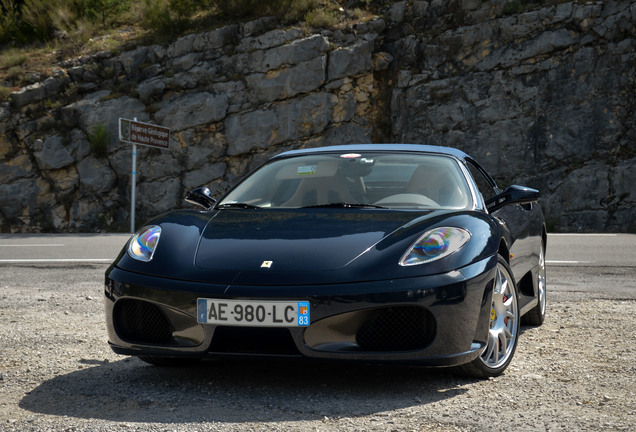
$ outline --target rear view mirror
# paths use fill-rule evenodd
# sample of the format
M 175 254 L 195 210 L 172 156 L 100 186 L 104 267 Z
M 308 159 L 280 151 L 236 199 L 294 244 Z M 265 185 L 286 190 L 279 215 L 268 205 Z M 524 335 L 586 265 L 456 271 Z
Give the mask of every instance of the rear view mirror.
M 500 194 L 486 201 L 486 205 L 489 212 L 493 212 L 505 206 L 515 204 L 528 204 L 537 201 L 539 197 L 539 191 L 535 189 L 525 187 L 516 185 L 513 185 L 508 187 Z
M 186 202 L 197 205 L 209 210 L 216 204 L 216 200 L 211 196 L 210 190 L 206 187 L 199 187 L 187 193 L 185 198 Z

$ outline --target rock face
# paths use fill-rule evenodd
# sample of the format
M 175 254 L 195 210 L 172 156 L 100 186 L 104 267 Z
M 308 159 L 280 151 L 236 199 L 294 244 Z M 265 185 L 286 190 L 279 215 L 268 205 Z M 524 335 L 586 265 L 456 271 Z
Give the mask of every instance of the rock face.
M 0 105 L 0 232 L 81 231 L 125 230 L 129 225 L 131 165 L 131 146 L 117 140 L 118 117 L 134 118 L 172 128 L 172 139 L 168 151 L 138 146 L 137 222 L 176 207 L 187 206 L 182 199 L 188 189 L 207 184 L 217 197 L 252 169 L 280 151 L 295 148 L 376 141 L 452 145 L 470 153 L 490 170 L 502 186 L 516 182 L 540 189 L 549 229 L 560 231 L 636 231 L 636 190 L 632 178 L 636 172 L 636 4 L 632 1 L 566 3 L 510 14 L 508 3 L 500 0 L 480 1 L 437 0 L 397 2 L 388 7 L 383 17 L 342 29 L 308 35 L 298 28 L 280 28 L 271 17 L 180 38 L 168 46 L 144 46 L 113 56 L 103 52 L 64 63 L 48 79 L 10 94 L 10 101 Z

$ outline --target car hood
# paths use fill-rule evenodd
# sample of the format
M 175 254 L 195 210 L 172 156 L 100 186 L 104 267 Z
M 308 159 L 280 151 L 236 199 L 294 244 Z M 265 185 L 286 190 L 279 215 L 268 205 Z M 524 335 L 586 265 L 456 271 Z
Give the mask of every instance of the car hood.
M 254 287 L 253 295 L 259 295 L 259 287 L 311 285 L 387 280 L 438 274 L 462 267 L 496 253 L 499 246 L 498 224 L 484 212 L 466 211 L 397 211 L 378 209 L 331 209 L 225 209 L 209 212 L 181 210 L 161 215 L 148 223 L 162 227 L 161 237 L 152 261 L 144 262 L 131 258 L 125 246 L 113 265 L 134 274 L 206 284 L 206 292 L 217 289 L 226 295 L 233 286 Z M 459 252 L 427 264 L 414 266 L 398 266 L 399 259 L 423 233 L 436 226 L 459 226 L 470 230 L 472 239 Z M 165 283 L 156 279 L 148 284 Z M 187 289 L 199 290 L 195 285 Z
M 422 212 L 352 211 L 348 209 L 330 209 L 326 211 L 309 210 L 283 211 L 238 209 L 226 209 L 216 213 L 202 232 L 195 259 L 195 266 L 201 269 L 229 271 L 255 271 L 266 268 L 273 272 L 310 272 L 336 270 L 347 266 L 387 236 L 415 218 L 422 217 Z

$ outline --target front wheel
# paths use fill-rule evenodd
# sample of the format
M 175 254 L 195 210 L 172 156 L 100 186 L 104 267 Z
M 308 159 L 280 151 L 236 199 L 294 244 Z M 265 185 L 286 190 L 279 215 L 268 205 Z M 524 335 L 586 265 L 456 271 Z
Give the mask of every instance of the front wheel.
M 460 372 L 474 377 L 481 378 L 495 377 L 503 373 L 510 363 L 516 349 L 519 333 L 519 313 L 517 288 L 510 269 L 503 257 L 499 256 L 494 284 L 490 315 L 488 336 L 486 346 L 480 356 L 471 362 L 459 367 Z

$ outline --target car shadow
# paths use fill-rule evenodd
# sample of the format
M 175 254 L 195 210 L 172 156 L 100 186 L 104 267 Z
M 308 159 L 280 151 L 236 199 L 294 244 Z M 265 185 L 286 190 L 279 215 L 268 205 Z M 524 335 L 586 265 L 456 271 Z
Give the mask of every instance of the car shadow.
M 83 369 L 56 377 L 44 382 L 27 394 L 19 403 L 20 407 L 31 412 L 61 416 L 129 422 L 250 422 L 304 420 L 365 416 L 417 405 L 430 404 L 459 395 L 468 390 L 463 386 L 477 381 L 453 375 L 443 369 L 426 369 L 413 367 L 343 363 L 294 362 L 276 360 L 229 360 L 205 362 L 186 368 L 163 368 L 146 365 L 134 357 L 114 362 L 105 363 L 83 359 Z

